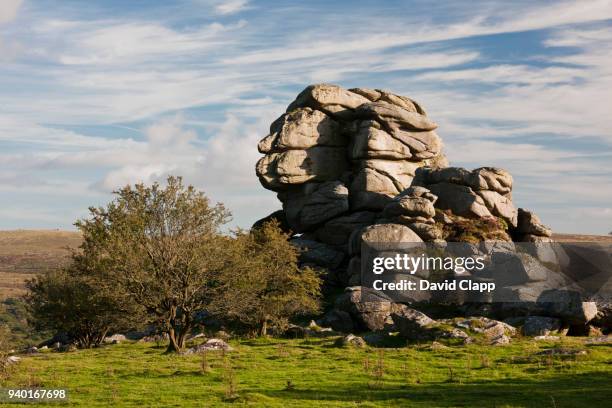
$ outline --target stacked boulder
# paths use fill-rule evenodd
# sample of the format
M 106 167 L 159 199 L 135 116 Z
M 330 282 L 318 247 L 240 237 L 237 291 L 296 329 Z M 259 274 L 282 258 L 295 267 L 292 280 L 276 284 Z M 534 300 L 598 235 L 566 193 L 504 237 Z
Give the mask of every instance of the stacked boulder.
M 469 171 L 465 169 L 456 167 L 448 167 L 441 169 L 424 168 L 419 170 L 413 184 L 414 185 L 425 187 L 432 193 L 437 196 L 437 208 L 450 211 L 455 215 L 470 218 L 489 218 L 498 217 L 504 220 L 509 226 L 516 227 L 518 212 L 513 203 L 511 194 L 513 180 L 511 175 L 505 170 L 489 167 L 484 167 Z
M 316 240 L 334 246 L 344 247 L 352 230 L 373 223 L 378 214 L 393 198 L 410 186 L 417 169 L 423 166 L 445 166 L 446 160 L 441 151 L 442 143 L 435 131 L 437 125 L 429 119 L 422 107 L 411 99 L 380 90 L 362 89 L 346 90 L 334 85 L 314 85 L 306 88 L 277 120 L 272 123 L 269 134 L 258 145 L 259 151 L 265 155 L 257 164 L 256 171 L 263 186 L 277 192 L 289 227 L 295 233 L 307 233 Z
M 435 131 L 437 125 L 429 118 L 421 105 L 412 99 L 385 91 L 360 88 L 347 90 L 334 85 L 321 84 L 307 87 L 277 120 L 272 123 L 269 134 L 261 140 L 257 148 L 265 155 L 257 162 L 256 171 L 263 186 L 276 192 L 284 208 L 259 221 L 256 226 L 269 219 L 277 219 L 283 228 L 299 236 L 292 241 L 303 250 L 303 262 L 320 266 L 330 270 L 328 281 L 337 286 L 360 282 L 355 277 L 359 261 L 350 258 L 349 239 L 353 233 L 371 225 L 382 223 L 404 225 L 420 240 L 431 241 L 454 238 L 450 231 L 462 219 L 504 220 L 506 225 L 500 228 L 502 239 L 510 240 L 505 230 L 517 227 L 517 211 L 511 201 L 512 177 L 504 169 L 482 168 L 471 171 L 454 167 L 448 167 L 441 140 Z
M 350 328 L 376 330 L 394 326 L 393 316 L 402 321 L 405 308 L 390 301 L 357 302 L 362 295 L 360 247 L 363 242 L 413 242 L 472 241 L 491 254 L 490 241 L 524 242 L 539 243 L 549 242 L 552 233 L 533 212 L 515 207 L 512 200 L 513 178 L 507 171 L 492 167 L 481 167 L 471 171 L 457 167 L 449 167 L 434 123 L 420 104 L 409 98 L 378 89 L 355 88 L 347 90 L 335 85 L 320 84 L 309 86 L 301 92 L 282 115 L 271 124 L 269 134 L 260 141 L 258 149 L 264 155 L 256 164 L 256 173 L 263 186 L 277 193 L 282 209 L 257 222 L 254 227 L 272 218 L 293 235 L 291 241 L 302 250 L 301 262 L 325 268 L 328 272 L 326 282 L 330 286 L 350 287 L 327 317 L 328 323 L 339 330 Z M 541 260 L 545 254 L 539 252 L 528 255 Z M 527 282 L 538 282 L 539 277 L 525 276 Z M 517 289 L 516 282 L 508 282 L 509 289 Z M 591 312 L 581 322 L 591 319 Z
M 383 216 L 393 222 L 406 225 L 418 235 L 423 241 L 433 241 L 442 238 L 442 231 L 436 227 L 434 217 L 436 214 L 436 210 L 434 206 L 438 198 L 429 190 L 423 187 L 416 186 L 412 186 L 397 196 L 389 203 L 385 207 L 383 211 Z
M 532 212 L 521 208 L 519 208 L 517 214 L 517 223 L 513 225 L 514 229 L 512 231 L 514 240 L 520 242 L 532 242 L 536 243 L 541 242 L 551 242 L 552 230 L 546 226 L 540 221 L 539 217 Z

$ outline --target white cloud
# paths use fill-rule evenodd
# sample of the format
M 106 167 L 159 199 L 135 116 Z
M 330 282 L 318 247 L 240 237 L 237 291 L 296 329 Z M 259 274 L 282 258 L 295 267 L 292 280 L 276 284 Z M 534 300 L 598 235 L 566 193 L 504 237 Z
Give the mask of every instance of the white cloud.
M 551 47 L 571 47 L 592 46 L 593 43 L 598 43 L 602 41 L 608 41 L 612 40 L 612 31 L 608 26 L 607 28 L 591 29 L 566 29 L 557 33 L 551 38 L 544 41 L 544 45 Z
M 0 24 L 9 22 L 13 20 L 16 16 L 19 9 L 23 1 L 24 0 L 2 0 L 0 3 Z
M 486 83 L 542 84 L 552 84 L 565 82 L 569 82 L 589 76 L 587 72 L 583 69 L 578 68 L 558 67 L 535 68 L 527 65 L 497 65 L 484 68 L 447 71 L 435 71 L 422 74 L 416 77 L 415 80 L 430 81 L 468 81 Z
M 21 144 L 42 146 L 67 149 L 72 148 L 98 148 L 112 146 L 128 149 L 132 147 L 136 142 L 132 139 L 122 139 L 116 140 L 99 137 L 86 136 L 72 131 L 40 125 L 23 119 L 18 117 L 7 115 L 0 115 L 0 142 L 17 142 Z
M 5 23 L 8 23 L 14 20 L 22 3 L 22 0 L 2 0 L 0 3 L 0 26 Z M 0 31 L 0 62 L 13 60 L 19 52 L 21 47 L 17 42 L 4 39 Z
M 215 7 L 215 11 L 219 14 L 224 15 L 228 15 L 237 13 L 246 9 L 249 2 L 248 0 L 230 0 L 217 4 Z
M 244 26 L 244 22 L 240 22 L 231 26 L 225 26 L 219 23 L 213 23 L 195 30 L 177 31 L 156 23 L 139 23 L 134 22 L 115 24 L 107 22 L 99 22 L 97 28 L 91 30 L 82 25 L 53 26 L 56 30 L 58 27 L 67 28 L 75 34 L 70 44 L 69 52 L 60 56 L 59 61 L 65 65 L 117 64 L 126 65 L 147 60 L 163 57 L 186 55 L 211 49 L 222 45 L 228 41 L 221 36 L 227 31 L 239 29 Z
M 317 27 L 318 31 L 304 35 L 297 40 L 293 38 L 288 42 L 277 47 L 260 49 L 224 60 L 227 64 L 244 64 L 265 63 L 321 57 L 334 54 L 380 50 L 395 47 L 452 40 L 477 36 L 543 29 L 562 25 L 605 20 L 612 18 L 612 0 L 585 0 L 580 2 L 570 1 L 537 7 L 527 8 L 523 11 L 517 11 L 518 5 L 514 8 L 508 6 L 507 2 L 497 3 L 495 8 L 485 8 L 469 20 L 442 25 L 429 25 L 414 21 L 410 31 L 405 28 L 411 23 L 403 21 L 398 25 L 393 18 L 377 22 L 367 15 L 361 29 L 356 31 L 354 27 L 333 36 L 321 27 Z
M 517 203 L 531 207 L 568 231 L 567 223 L 553 211 L 555 203 L 599 209 L 612 199 L 601 185 L 610 177 L 604 152 L 573 152 L 572 146 L 556 142 L 590 135 L 605 147 L 612 143 L 609 90 L 612 85 L 611 29 L 574 25 L 612 18 L 611 2 L 603 0 L 546 4 L 494 2 L 478 3 L 469 12 L 454 3 L 429 9 L 427 14 L 388 14 L 383 7 L 372 14 L 357 7 L 340 20 L 302 3 L 299 11 L 278 8 L 248 15 L 248 24 L 232 15 L 252 6 L 245 1 L 198 0 L 206 5 L 206 16 L 162 15 L 158 12 L 84 17 L 79 9 L 63 14 L 37 9 L 35 3 L 23 10 L 25 25 L 11 25 L 11 37 L 21 45 L 19 55 L 0 67 L 0 144 L 0 192 L 19 198 L 39 193 L 41 207 L 51 205 L 43 198 L 64 195 L 90 201 L 107 199 L 109 191 L 131 182 L 160 180 L 171 173 L 180 175 L 235 211 L 237 225 L 245 226 L 280 206 L 273 193 L 262 189 L 254 174 L 257 141 L 302 86 L 310 82 L 334 81 L 346 86 L 384 87 L 422 101 L 439 124 L 452 163 L 474 167 L 486 164 L 506 167 L 517 176 Z M 491 65 L 486 47 L 479 48 L 479 39 L 459 43 L 448 41 L 483 35 L 555 28 L 544 43 L 550 54 Z M 71 125 L 98 126 L 104 136 L 93 136 Z M 535 134 L 548 134 L 546 144 L 527 140 Z M 113 128 L 118 123 L 138 127 L 137 131 Z M 554 47 L 575 47 L 556 55 Z M 76 216 L 62 209 L 71 222 Z M 0 58 L 8 56 L 6 44 Z
M 564 138 L 596 137 L 608 145 L 612 145 L 612 121 L 608 106 L 612 105 L 612 96 L 609 91 L 612 84 L 612 28 L 590 29 L 563 28 L 554 32 L 544 43 L 551 48 L 555 44 L 568 44 L 570 38 L 579 38 L 574 44 L 582 44 L 572 53 L 539 60 L 554 66 L 512 65 L 500 65 L 474 69 L 454 70 L 428 72 L 416 77 L 415 81 L 444 81 L 449 83 L 445 91 L 424 92 L 428 106 L 436 106 L 438 112 L 436 120 L 455 129 L 460 128 L 467 136 L 486 135 L 482 130 L 490 131 L 491 122 L 505 123 L 506 129 L 499 125 L 494 126 L 496 136 L 522 134 L 553 133 Z M 491 84 L 496 86 L 489 90 L 474 90 L 474 85 Z

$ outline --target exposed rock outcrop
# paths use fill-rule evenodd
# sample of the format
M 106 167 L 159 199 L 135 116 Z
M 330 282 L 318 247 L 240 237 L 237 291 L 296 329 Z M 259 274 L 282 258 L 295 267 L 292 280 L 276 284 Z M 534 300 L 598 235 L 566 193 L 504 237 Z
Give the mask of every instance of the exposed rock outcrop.
M 256 164 L 256 173 L 264 187 L 276 192 L 283 209 L 257 222 L 256 227 L 269 220 L 276 220 L 283 229 L 295 235 L 291 240 L 302 251 L 300 262 L 328 269 L 327 285 L 349 287 L 322 321 L 339 331 L 364 330 L 386 330 L 394 326 L 407 334 L 409 326 L 427 320 L 415 318 L 414 313 L 373 290 L 361 287 L 361 248 L 363 243 L 434 242 L 438 245 L 453 241 L 471 242 L 474 251 L 485 254 L 496 267 L 494 272 L 474 277 L 483 280 L 496 279 L 509 302 L 494 310 L 504 317 L 538 313 L 542 316 L 561 319 L 564 324 L 585 325 L 591 321 L 609 321 L 608 315 L 597 315 L 596 303 L 564 298 L 554 289 L 567 285 L 551 267 L 563 254 L 541 245 L 551 242 L 552 231 L 532 212 L 515 206 L 512 199 L 513 177 L 505 170 L 494 167 L 482 167 L 471 170 L 458 167 L 449 167 L 435 123 L 420 104 L 410 98 L 377 89 L 356 88 L 347 90 L 335 85 L 317 84 L 303 90 L 280 117 L 271 124 L 269 134 L 262 139 L 257 148 L 264 155 Z M 510 336 L 501 324 L 493 323 L 492 344 L 506 344 Z M 538 244 L 518 255 L 512 241 Z M 530 332 L 546 335 L 546 330 L 535 329 Z
M 427 165 L 438 166 L 445 162 L 441 140 L 435 132 L 437 125 L 428 118 L 422 107 L 411 99 L 380 90 L 360 89 L 346 90 L 334 85 L 320 84 L 307 87 L 277 120 L 272 123 L 269 134 L 258 145 L 259 151 L 265 155 L 256 166 L 257 174 L 264 187 L 278 192 L 290 226 L 297 233 L 312 231 L 327 221 L 350 211 L 381 211 L 391 199 L 409 187 L 418 167 Z

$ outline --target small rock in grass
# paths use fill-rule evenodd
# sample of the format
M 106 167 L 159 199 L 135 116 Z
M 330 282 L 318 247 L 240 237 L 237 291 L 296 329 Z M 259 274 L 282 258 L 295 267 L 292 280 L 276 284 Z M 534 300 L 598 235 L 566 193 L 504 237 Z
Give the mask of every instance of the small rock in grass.
M 590 338 L 585 341 L 585 344 L 612 344 L 612 335 L 604 335 L 606 336 L 602 336 L 594 337 Z
M 218 350 L 231 351 L 234 349 L 224 341 L 220 339 L 213 338 L 204 343 L 194 347 L 185 350 L 184 354 L 196 354 L 205 351 L 216 351 Z
M 433 341 L 430 346 L 430 349 L 435 351 L 436 350 L 444 350 L 450 348 L 437 341 Z
M 510 337 L 509 337 L 504 334 L 501 335 L 497 337 L 493 338 L 492 337 L 490 344 L 493 345 L 506 345 L 510 343 L 511 341 Z
M 354 334 L 350 334 L 348 335 L 337 339 L 335 343 L 338 346 L 351 346 L 360 348 L 365 347 L 366 343 L 366 341 L 362 338 L 358 336 L 352 335 Z
M 534 340 L 539 341 L 556 341 L 560 340 L 560 338 L 559 336 L 549 335 L 539 335 L 541 336 L 536 336 L 535 335 Z

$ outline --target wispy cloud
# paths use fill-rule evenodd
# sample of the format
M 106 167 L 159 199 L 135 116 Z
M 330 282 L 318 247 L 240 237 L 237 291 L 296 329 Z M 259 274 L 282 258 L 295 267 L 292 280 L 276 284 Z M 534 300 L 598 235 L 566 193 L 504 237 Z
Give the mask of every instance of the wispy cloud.
M 237 13 L 246 9 L 248 6 L 249 0 L 226 0 L 216 5 L 215 8 L 216 12 L 222 15 L 228 15 Z
M 612 123 L 608 106 L 612 104 L 612 2 L 601 0 L 573 2 L 478 2 L 468 8 L 455 2 L 363 5 L 329 2 L 324 10 L 316 3 L 268 4 L 262 2 L 201 0 L 155 3 L 135 13 L 127 3 L 118 9 L 92 1 L 90 11 L 65 3 L 60 10 L 39 2 L 0 1 L 0 89 L 0 199 L 16 204 L 5 210 L 2 227 L 25 223 L 19 202 L 32 213 L 32 224 L 68 226 L 89 205 L 108 200 L 110 191 L 129 182 L 161 180 L 169 173 L 179 174 L 234 210 L 236 225 L 246 226 L 280 206 L 274 195 L 260 187 L 252 169 L 259 156 L 255 146 L 275 118 L 305 85 L 312 82 L 337 82 L 345 86 L 385 87 L 422 101 L 440 127 L 452 163 L 469 167 L 497 164 L 515 173 L 517 203 L 533 208 L 558 230 L 602 232 L 610 227 L 596 223 L 612 200 L 612 189 L 600 187 L 612 179 L 608 153 L 612 142 Z M 558 211 L 560 205 L 573 214 L 583 214 L 583 222 L 573 224 Z
M 222 35 L 228 31 L 239 29 L 244 26 L 244 21 L 228 26 L 217 23 L 212 23 L 195 30 L 177 31 L 156 23 L 132 23 L 110 24 L 103 22 L 98 22 L 99 28 L 93 29 L 71 25 L 67 26 L 69 32 L 76 33 L 68 43 L 69 49 L 59 56 L 59 62 L 66 65 L 120 64 L 125 66 L 141 62 L 171 57 L 178 58 L 198 52 L 204 52 L 227 44 L 227 38 Z
M 0 4 L 0 24 L 5 23 L 11 21 L 15 18 L 20 7 L 23 1 L 24 0 L 3 0 Z

